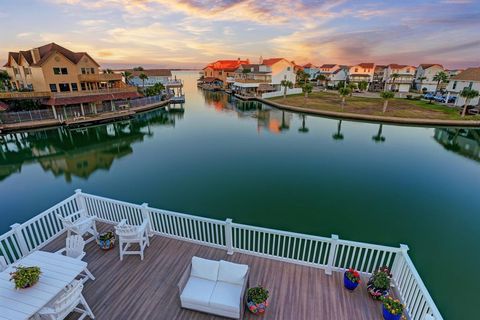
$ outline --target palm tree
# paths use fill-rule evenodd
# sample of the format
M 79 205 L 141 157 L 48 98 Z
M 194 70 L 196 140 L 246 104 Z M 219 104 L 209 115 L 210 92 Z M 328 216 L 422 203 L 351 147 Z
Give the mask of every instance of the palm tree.
M 333 139 L 336 140 L 342 140 L 344 139 L 344 135 L 341 132 L 342 119 L 341 121 L 340 119 L 337 126 L 337 132 L 335 132 L 332 136 Z
M 459 95 L 465 99 L 464 109 L 463 107 L 462 115 L 460 116 L 464 117 L 466 114 L 466 113 L 470 100 L 475 98 L 479 96 L 479 92 L 476 90 L 472 89 L 468 87 L 465 87 Z
M 365 91 L 368 87 L 368 82 L 364 81 L 362 81 L 358 83 L 358 89 L 362 91 Z
M 134 76 L 133 75 L 131 72 L 127 71 L 126 71 L 122 73 L 122 77 L 125 79 L 125 83 L 128 84 L 130 83 L 130 79 Z
M 351 90 L 349 87 L 343 87 L 339 89 L 339 93 L 342 98 L 341 107 L 343 112 L 344 108 L 346 97 L 350 94 Z
M 303 113 L 302 116 L 302 127 L 297 130 L 302 133 L 306 133 L 310 130 L 305 126 L 305 121 L 306 117 Z
M 439 90 L 440 83 L 444 83 L 448 81 L 448 76 L 444 71 L 440 71 L 433 77 L 433 81 L 436 81 L 437 83 L 436 88 L 436 92 L 440 91 Z
M 387 109 L 388 103 L 389 100 L 393 98 L 394 98 L 395 94 L 392 92 L 388 91 L 384 91 L 380 93 L 380 97 L 383 98 L 384 102 L 383 107 L 383 113 L 385 113 Z
M 380 124 L 379 127 L 378 131 L 376 135 L 372 136 L 372 140 L 373 140 L 377 143 L 384 142 L 386 138 L 383 135 L 382 137 L 383 124 Z
M 280 84 L 280 85 L 285 88 L 284 89 L 283 99 L 286 99 L 287 89 L 290 88 L 290 89 L 293 88 L 293 83 L 290 81 L 285 79 L 283 80 L 282 80 Z
M 304 98 L 304 103 L 306 104 L 308 98 L 308 94 L 312 92 L 313 86 L 313 85 L 309 83 L 305 83 L 302 87 L 302 90 L 305 95 Z
M 8 71 L 3 70 L 1 71 L 0 72 L 0 89 L 4 89 L 7 82 L 11 80 L 11 78 L 7 72 Z
M 357 84 L 352 82 L 353 83 L 349 83 L 348 85 L 348 89 L 349 87 L 350 91 L 349 95 L 352 96 L 354 91 L 354 90 L 358 88 L 358 85 Z
M 390 89 L 392 92 L 394 89 L 394 87 L 396 79 L 400 76 L 398 73 L 394 73 L 390 76 L 392 80 L 392 81 Z
M 316 78 L 317 82 L 317 86 L 319 81 L 320 83 L 320 81 L 323 82 L 324 86 L 326 86 L 326 81 L 327 79 L 325 75 L 321 74 L 319 74 L 319 76 L 318 74 Z
M 296 74 L 296 82 L 300 84 L 305 84 L 307 81 L 309 77 L 309 75 L 305 72 L 302 70 L 298 70 Z
M 140 72 L 139 79 L 142 80 L 142 86 L 144 89 L 145 85 L 145 80 L 149 79 L 148 78 L 148 76 L 144 73 L 142 72 L 141 74 Z

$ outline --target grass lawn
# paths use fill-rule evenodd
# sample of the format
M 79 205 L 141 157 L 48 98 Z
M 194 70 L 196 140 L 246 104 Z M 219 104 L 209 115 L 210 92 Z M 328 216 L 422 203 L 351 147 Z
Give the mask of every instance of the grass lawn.
M 463 120 L 480 120 L 480 116 L 468 116 L 462 118 L 458 109 L 433 103 L 431 104 L 425 101 L 401 99 L 397 98 L 389 101 L 387 110 L 385 114 L 382 113 L 383 105 L 383 100 L 378 98 L 354 97 L 346 97 L 346 104 L 343 112 L 350 113 L 380 116 L 411 118 L 430 119 Z M 337 93 L 325 92 L 317 92 L 309 94 L 306 104 L 303 94 L 287 96 L 284 100 L 282 96 L 269 99 L 278 103 L 298 107 L 303 107 L 311 109 L 342 112 L 341 105 L 341 98 Z

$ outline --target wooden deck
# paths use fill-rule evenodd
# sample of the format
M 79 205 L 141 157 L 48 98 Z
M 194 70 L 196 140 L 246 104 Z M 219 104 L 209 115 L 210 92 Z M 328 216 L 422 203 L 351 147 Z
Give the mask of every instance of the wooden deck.
M 246 310 L 244 319 L 308 320 L 313 319 L 338 320 L 369 320 L 382 319 L 380 302 L 373 301 L 368 295 L 365 288 L 365 280 L 353 293 L 343 288 L 343 274 L 334 272 L 331 276 L 326 275 L 324 270 L 236 253 L 230 257 L 222 250 L 157 236 L 151 237 L 151 246 L 146 249 L 144 262 L 138 255 L 124 257 L 123 263 L 119 259 L 118 248 L 105 252 L 100 250 L 94 242 L 87 245 L 85 261 L 96 280 L 87 282 L 84 289 L 84 295 L 97 319 L 102 320 L 118 319 L 133 320 L 170 320 L 177 319 L 204 320 L 225 319 L 223 318 L 180 308 L 177 284 L 181 275 L 193 256 L 219 260 L 222 259 L 250 265 L 250 286 L 260 284 L 271 290 L 270 307 L 263 316 L 253 316 Z M 43 249 L 49 251 L 57 250 L 64 247 L 65 234 Z M 99 231 L 113 228 L 105 224 L 98 224 Z M 77 319 L 76 315 L 66 319 Z

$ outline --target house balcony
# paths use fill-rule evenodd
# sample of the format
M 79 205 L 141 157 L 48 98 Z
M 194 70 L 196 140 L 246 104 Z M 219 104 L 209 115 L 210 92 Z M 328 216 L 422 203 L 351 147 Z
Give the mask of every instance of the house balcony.
M 61 92 L 51 93 L 51 96 L 55 98 L 60 98 L 79 97 L 99 95 L 113 94 L 124 93 L 135 93 L 137 92 L 137 88 L 133 86 L 125 86 L 127 87 L 117 88 L 98 89 L 92 90 L 75 91 L 65 92 Z
M 0 253 L 9 265 L 37 250 L 55 252 L 64 247 L 66 232 L 57 215 L 68 216 L 78 214 L 81 209 L 89 216 L 95 217 L 98 231 L 103 232 L 111 230 L 124 218 L 134 225 L 139 225 L 147 219 L 151 230 L 150 245 L 144 252 L 144 261 L 138 256 L 127 256 L 120 262 L 118 249 L 103 252 L 93 240 L 85 246 L 87 267 L 96 279 L 85 283 L 83 294 L 97 319 L 176 319 L 219 320 L 224 318 L 181 308 L 177 284 L 194 256 L 216 260 L 224 260 L 249 265 L 249 286 L 262 285 L 271 291 L 268 309 L 261 319 L 312 319 L 349 319 L 362 320 L 381 319 L 381 304 L 370 297 L 366 290 L 367 279 L 379 266 L 389 266 L 392 272 L 392 287 L 389 293 L 406 304 L 406 318 L 417 320 L 425 320 L 429 314 L 433 320 L 443 319 L 408 255 L 408 246 L 390 247 L 340 239 L 336 236 L 321 237 L 258 227 L 235 223 L 230 219 L 216 220 L 157 209 L 83 193 L 78 189 L 75 194 L 22 224 L 14 225 L 12 230 L 0 236 Z M 354 293 L 343 288 L 343 272 L 350 267 L 356 268 L 361 274 L 362 282 Z M 1 304 L 0 311 L 11 307 L 7 304 Z M 244 319 L 253 318 L 246 309 Z M 11 288 L 16 295 L 22 293 Z
M 118 81 L 122 81 L 122 75 L 120 74 L 110 73 L 112 74 L 105 73 L 101 73 L 103 74 L 80 74 L 79 73 L 78 78 L 80 82 L 101 82 Z

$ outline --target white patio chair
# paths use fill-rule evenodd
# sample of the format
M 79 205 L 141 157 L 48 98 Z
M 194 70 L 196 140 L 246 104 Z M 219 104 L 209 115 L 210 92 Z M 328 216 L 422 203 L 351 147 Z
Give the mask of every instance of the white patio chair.
M 149 224 L 148 220 L 144 220 L 142 224 L 138 226 L 127 225 L 127 220 L 123 219 L 115 228 L 116 234 L 118 235 L 120 256 L 120 260 L 123 261 L 123 255 L 139 254 L 141 257 L 142 261 L 144 257 L 144 249 L 149 245 L 149 241 L 148 232 Z M 138 244 L 140 250 L 136 251 L 127 251 L 131 244 Z
M 56 213 L 57 218 L 61 221 L 67 230 L 67 235 L 69 238 L 72 232 L 79 235 L 83 237 L 86 233 L 93 235 L 85 242 L 88 243 L 96 239 L 98 234 L 96 227 L 95 220 L 96 217 L 87 215 L 85 210 L 81 210 L 68 216 L 64 217 Z M 77 216 L 80 216 L 76 219 L 73 219 Z
M 94 316 L 91 310 L 82 294 L 83 284 L 81 281 L 74 281 L 64 289 L 65 290 L 46 306 L 37 313 L 36 318 L 54 320 L 64 320 L 71 312 L 77 312 L 82 315 L 77 319 L 81 320 L 87 317 L 87 316 L 94 320 Z M 79 308 L 81 304 L 83 308 Z
M 85 241 L 81 236 L 77 235 L 73 235 L 66 238 L 66 247 L 56 252 L 56 253 L 60 254 L 64 254 L 69 257 L 80 260 L 84 258 L 86 254 L 84 250 L 85 245 Z M 86 282 L 88 279 L 95 280 L 95 278 L 87 268 L 84 268 L 84 272 L 86 276 L 83 278 L 83 282 Z
M 6 261 L 4 257 L 2 256 L 0 256 L 0 272 L 5 270 L 7 267 L 8 266 Z

